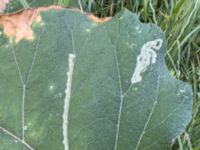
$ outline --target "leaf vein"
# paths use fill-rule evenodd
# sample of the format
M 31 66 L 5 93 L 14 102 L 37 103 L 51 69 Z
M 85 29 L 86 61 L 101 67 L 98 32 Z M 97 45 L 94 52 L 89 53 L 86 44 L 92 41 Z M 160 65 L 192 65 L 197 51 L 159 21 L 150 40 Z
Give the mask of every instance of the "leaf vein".
M 153 114 L 157 104 L 158 100 L 160 85 L 160 77 L 158 74 L 158 80 L 157 84 L 156 97 L 152 108 L 148 118 L 145 124 L 141 134 L 138 141 L 136 146 L 135 149 L 136 150 L 138 150 L 139 147 L 143 137 L 146 131 L 148 125 Z
M 0 126 L 0 130 L 4 133 L 10 136 L 21 143 L 29 149 L 32 150 L 34 150 L 34 148 L 32 147 L 27 143 L 23 140 L 18 137 L 6 129 Z

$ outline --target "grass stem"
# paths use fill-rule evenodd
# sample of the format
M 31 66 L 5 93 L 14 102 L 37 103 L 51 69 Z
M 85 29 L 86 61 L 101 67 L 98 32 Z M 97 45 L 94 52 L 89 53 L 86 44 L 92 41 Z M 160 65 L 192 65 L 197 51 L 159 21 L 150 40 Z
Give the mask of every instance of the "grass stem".
M 21 5 L 25 8 L 30 8 L 30 7 L 27 1 L 25 0 L 20 0 Z

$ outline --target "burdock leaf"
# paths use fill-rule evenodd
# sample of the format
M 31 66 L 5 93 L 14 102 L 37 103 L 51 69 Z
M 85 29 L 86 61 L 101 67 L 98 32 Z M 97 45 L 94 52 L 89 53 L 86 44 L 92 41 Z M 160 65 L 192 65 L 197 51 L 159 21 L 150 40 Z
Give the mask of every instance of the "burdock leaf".
M 98 19 L 89 15 L 83 14 L 78 11 L 72 10 L 52 10 L 42 13 L 42 18 L 36 15 L 43 10 L 32 9 L 32 18 L 27 19 L 25 13 L 19 13 L 0 18 L 0 23 L 2 26 L 2 33 L 0 37 L 0 150 L 20 150 L 24 149 L 31 150 L 133 150 L 168 150 L 174 139 L 183 132 L 191 118 L 192 106 L 192 91 L 189 85 L 171 77 L 165 63 L 164 59 L 166 52 L 166 42 L 163 32 L 156 25 L 140 23 L 137 16 L 127 10 L 121 12 L 111 19 Z M 24 25 L 23 30 L 20 26 Z

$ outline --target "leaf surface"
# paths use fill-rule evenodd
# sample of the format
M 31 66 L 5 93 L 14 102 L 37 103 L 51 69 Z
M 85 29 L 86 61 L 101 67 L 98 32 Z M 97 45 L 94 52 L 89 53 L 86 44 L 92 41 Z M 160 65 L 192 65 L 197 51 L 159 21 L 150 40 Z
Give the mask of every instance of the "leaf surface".
M 163 32 L 157 27 L 151 24 L 144 24 L 139 22 L 138 17 L 127 10 L 122 11 L 110 20 L 106 21 L 99 20 L 97 22 L 88 18 L 88 16 L 77 11 L 71 10 L 51 10 L 42 14 L 42 19 L 40 23 L 33 23 L 31 27 L 34 33 L 34 39 L 30 40 L 23 39 L 17 41 L 12 37 L 8 36 L 4 30 L 0 37 L 0 150 L 8 149 L 13 150 L 31 149 L 44 150 L 122 150 L 168 150 L 173 140 L 184 131 L 186 126 L 191 118 L 192 100 L 191 87 L 188 85 L 171 77 L 165 64 L 164 59 L 166 52 L 166 43 Z

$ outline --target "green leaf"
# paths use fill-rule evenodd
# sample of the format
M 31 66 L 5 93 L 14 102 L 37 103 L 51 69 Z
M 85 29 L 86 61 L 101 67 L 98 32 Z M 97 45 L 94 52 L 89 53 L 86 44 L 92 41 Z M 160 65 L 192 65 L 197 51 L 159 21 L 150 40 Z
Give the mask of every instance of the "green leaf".
M 164 150 L 168 150 L 177 136 L 184 132 L 186 126 L 191 119 L 192 105 L 192 91 L 189 85 L 171 77 L 165 64 L 164 59 L 166 52 L 166 42 L 163 32 L 156 25 L 140 23 L 137 16 L 126 10 L 122 11 L 113 18 L 107 22 L 97 23 L 91 20 L 85 15 L 79 12 L 70 10 L 63 10 L 55 11 L 51 10 L 42 14 L 42 23 L 37 23 L 32 25 L 35 39 L 31 41 L 23 40 L 16 43 L 4 34 L 0 35 L 0 150 L 22 150 L 23 148 L 29 150 L 64 150 Z

